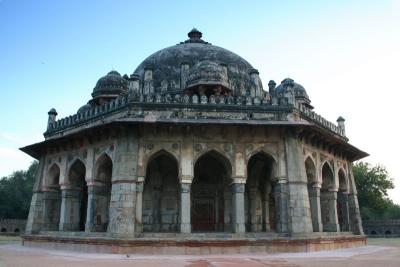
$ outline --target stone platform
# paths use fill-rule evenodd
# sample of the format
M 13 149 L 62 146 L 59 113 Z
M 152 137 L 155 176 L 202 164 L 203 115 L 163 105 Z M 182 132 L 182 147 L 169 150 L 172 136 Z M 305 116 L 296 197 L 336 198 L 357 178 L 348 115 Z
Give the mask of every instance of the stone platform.
M 128 254 L 173 255 L 198 255 L 221 254 L 253 253 L 302 252 L 307 252 L 357 247 L 366 245 L 366 236 L 354 235 L 348 233 L 321 233 L 304 236 L 287 236 L 275 234 L 242 234 L 242 235 L 223 233 L 190 234 L 143 234 L 138 237 L 127 238 L 111 236 L 106 234 L 69 233 L 51 232 L 47 232 L 36 235 L 27 235 L 23 236 L 23 245 L 26 246 L 86 252 Z

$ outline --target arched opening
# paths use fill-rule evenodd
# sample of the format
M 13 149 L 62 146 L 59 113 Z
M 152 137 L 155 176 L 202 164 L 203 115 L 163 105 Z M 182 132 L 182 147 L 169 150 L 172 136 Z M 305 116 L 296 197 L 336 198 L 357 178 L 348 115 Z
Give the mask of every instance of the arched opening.
M 48 172 L 47 179 L 47 186 L 46 190 L 44 194 L 44 200 L 43 198 L 45 209 L 44 207 L 45 215 L 45 225 L 44 227 L 46 230 L 55 231 L 59 229 L 60 216 L 61 206 L 61 192 L 59 183 L 60 171 L 58 164 L 53 164 Z
M 305 165 L 306 172 L 308 187 L 308 192 L 309 200 L 313 230 L 315 232 L 319 232 L 320 230 L 320 221 L 319 217 L 320 203 L 317 184 L 316 169 L 316 167 L 313 160 L 309 157 L 306 158 Z
M 70 168 L 68 175 L 68 180 L 71 187 L 75 193 L 69 199 L 71 206 L 75 207 L 66 212 L 72 212 L 69 214 L 71 221 L 72 225 L 71 226 L 72 230 L 84 231 L 85 229 L 87 213 L 88 193 L 88 189 L 87 184 L 85 179 L 86 169 L 84 164 L 80 160 L 76 160 Z
M 194 177 L 191 188 L 191 219 L 193 232 L 223 232 L 232 231 L 231 219 L 232 201 L 232 195 L 230 187 L 231 181 L 231 165 L 228 159 L 215 151 L 210 151 L 198 158 L 195 164 L 194 171 Z
M 349 230 L 347 229 L 348 215 L 348 193 L 346 180 L 346 176 L 343 170 L 344 169 L 340 169 L 338 173 L 339 183 L 338 193 L 337 204 L 337 209 L 338 221 L 341 232 L 342 231 Z
M 387 230 L 386 232 L 385 230 L 385 235 L 391 235 L 393 233 L 389 230 Z
M 371 235 L 377 235 L 377 232 L 373 230 L 372 232 L 371 230 Z
M 96 163 L 95 174 L 95 179 L 98 184 L 97 186 L 93 188 L 92 193 L 91 199 L 92 203 L 92 212 L 91 217 L 92 231 L 103 232 L 107 231 L 108 224 L 109 220 L 109 209 L 111 194 L 111 186 L 112 172 L 113 164 L 111 158 L 106 154 L 102 154 L 98 159 Z
M 1 232 L 3 233 L 7 232 L 7 229 L 3 227 L 2 229 L 1 227 Z
M 251 157 L 248 162 L 247 169 L 247 179 L 245 187 L 245 213 L 246 231 L 255 232 L 261 232 L 276 231 L 276 209 L 275 205 L 274 182 L 276 166 L 275 160 L 269 155 L 263 152 L 259 152 Z
M 19 228 L 15 228 L 14 231 L 14 233 L 19 233 L 20 231 L 20 229 Z
M 332 170 L 329 164 L 325 162 L 322 168 L 322 178 L 321 195 L 320 199 L 321 205 L 321 218 L 324 232 L 333 232 L 337 230 L 335 228 L 337 223 L 336 220 L 336 200 L 334 197 L 334 193 L 332 190 L 334 186 L 334 175 Z
M 179 175 L 178 163 L 174 157 L 167 152 L 163 151 L 159 153 L 148 162 L 143 192 L 143 206 L 142 214 L 143 232 L 177 232 L 179 228 L 179 193 L 180 191 L 178 173 Z

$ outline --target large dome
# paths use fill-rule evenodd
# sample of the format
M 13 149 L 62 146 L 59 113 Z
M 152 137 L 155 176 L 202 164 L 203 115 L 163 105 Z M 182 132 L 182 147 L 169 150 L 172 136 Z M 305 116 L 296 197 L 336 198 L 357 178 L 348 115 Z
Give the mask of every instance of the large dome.
M 221 85 L 229 88 L 236 94 L 243 94 L 246 90 L 250 90 L 254 85 L 250 74 L 257 72 L 246 60 L 232 52 L 223 48 L 211 44 L 202 40 L 202 34 L 198 30 L 194 29 L 188 33 L 189 39 L 184 42 L 178 44 L 161 50 L 153 54 L 144 60 L 137 68 L 134 73 L 140 77 L 142 86 L 146 86 L 146 80 L 150 76 L 151 81 L 154 92 L 165 91 L 180 91 L 191 86 L 187 81 L 188 75 L 193 74 L 192 68 L 201 68 L 205 66 L 200 62 L 207 62 L 207 66 L 213 66 L 212 70 L 215 70 L 219 73 L 226 73 L 227 77 L 227 82 L 225 78 Z M 198 80 L 205 80 L 210 74 L 205 72 L 205 77 L 197 77 Z M 151 74 L 147 75 L 145 70 L 150 70 Z

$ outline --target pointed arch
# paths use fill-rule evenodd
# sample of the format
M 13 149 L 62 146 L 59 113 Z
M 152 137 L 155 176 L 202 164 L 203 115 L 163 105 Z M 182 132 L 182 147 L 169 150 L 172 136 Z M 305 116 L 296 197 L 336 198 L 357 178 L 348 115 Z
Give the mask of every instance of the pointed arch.
M 92 211 L 89 218 L 90 223 L 91 231 L 96 232 L 104 232 L 107 230 L 109 219 L 109 210 L 111 195 L 111 185 L 112 177 L 113 163 L 111 157 L 105 152 L 98 156 L 95 163 L 94 179 L 97 183 L 95 190 L 91 190 L 91 197 Z
M 111 184 L 112 170 L 113 166 L 113 162 L 111 158 L 108 154 L 104 152 L 97 159 L 95 165 L 95 180 L 105 184 Z
M 323 232 L 336 232 L 338 229 L 337 208 L 337 204 L 335 188 L 335 178 L 333 169 L 329 162 L 325 161 L 322 166 L 321 172 L 322 180 L 320 201 L 321 203 L 321 219 L 323 227 Z
M 341 192 L 348 192 L 349 190 L 348 181 L 347 176 L 345 170 L 341 167 L 338 172 L 338 176 L 339 182 L 338 180 L 339 186 L 338 190 Z
M 330 165 L 328 161 L 325 161 L 322 166 L 321 172 L 322 174 L 322 185 L 321 190 L 326 191 L 331 188 L 334 187 L 335 183 L 334 174 L 332 166 Z
M 317 232 L 321 231 L 321 218 L 319 213 L 320 209 L 319 189 L 318 184 L 317 170 L 315 162 L 311 156 L 307 156 L 305 160 L 305 167 L 307 179 L 307 184 L 308 184 L 307 188 L 310 207 L 311 217 L 314 232 Z
M 344 169 L 341 166 L 338 171 L 338 183 L 337 204 L 337 214 L 340 231 L 348 231 L 349 229 L 349 210 L 348 201 L 349 185 L 348 180 Z
M 64 216 L 70 217 L 72 221 L 71 226 L 74 230 L 84 231 L 85 229 L 87 212 L 88 196 L 88 189 L 86 181 L 86 167 L 84 163 L 77 157 L 71 164 L 67 174 L 67 180 L 71 190 L 77 192 L 73 194 L 73 197 L 67 198 L 71 206 L 76 206 L 76 209 L 80 212 L 76 214 L 68 214 L 72 211 L 67 210 L 64 212 L 68 213 Z
M 194 166 L 196 166 L 197 162 L 202 158 L 209 156 L 222 163 L 227 171 L 227 174 L 230 178 L 233 172 L 233 165 L 230 158 L 222 151 L 219 149 L 215 148 L 211 148 L 206 150 L 205 150 L 195 156 L 194 161 Z
M 245 211 L 246 227 L 247 231 L 256 232 L 261 232 L 276 231 L 276 210 L 274 189 L 275 185 L 276 169 L 277 164 L 273 156 L 263 150 L 259 150 L 258 152 L 253 154 L 249 159 L 247 165 L 247 178 L 245 188 Z
M 87 182 L 85 180 L 86 172 L 86 167 L 82 160 L 78 159 L 80 158 L 75 158 L 74 161 L 70 165 L 67 174 L 67 180 L 69 185 L 75 187 L 79 187 L 84 186 L 82 185 Z
M 59 187 L 60 169 L 59 165 L 57 163 L 53 163 L 49 169 L 47 173 L 47 178 L 46 185 L 50 187 Z
M 196 158 L 194 165 L 194 176 L 191 188 L 191 204 L 192 202 L 191 212 L 192 230 L 195 232 L 208 232 L 219 231 L 223 232 L 232 231 L 231 216 L 232 218 L 232 203 L 231 205 L 232 195 L 230 185 L 232 181 L 232 166 L 229 158 L 215 149 L 211 149 L 199 154 Z
M 180 200 L 179 195 L 180 191 L 179 180 L 179 167 L 177 158 L 171 153 L 163 149 L 161 149 L 149 157 L 146 165 L 146 173 L 144 182 L 143 195 L 142 217 L 143 229 L 144 232 L 177 232 L 179 227 L 179 206 Z
M 305 165 L 307 178 L 308 184 L 310 184 L 318 182 L 317 171 L 316 165 L 314 160 L 313 160 L 311 156 L 307 156 L 305 160 Z
M 43 195 L 44 211 L 44 221 L 43 230 L 57 231 L 59 227 L 61 206 L 61 193 L 59 181 L 60 177 L 60 169 L 57 163 L 53 163 L 47 171 L 46 182 L 45 190 Z

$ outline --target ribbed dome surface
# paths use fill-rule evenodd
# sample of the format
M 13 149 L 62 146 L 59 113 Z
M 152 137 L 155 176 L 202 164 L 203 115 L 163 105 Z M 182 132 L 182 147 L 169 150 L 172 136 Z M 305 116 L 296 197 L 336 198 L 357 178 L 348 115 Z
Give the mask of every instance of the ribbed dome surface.
M 193 73 L 192 67 L 205 67 L 198 64 L 203 61 L 208 62 L 209 66 L 219 66 L 218 71 L 225 69 L 227 74 L 227 87 L 231 89 L 236 93 L 241 93 L 252 86 L 250 76 L 250 72 L 254 69 L 246 60 L 230 51 L 220 47 L 212 45 L 206 42 L 201 39 L 202 35 L 198 30 L 194 29 L 188 34 L 189 39 L 181 43 L 161 50 L 153 54 L 144 60 L 137 68 L 134 73 L 139 75 L 142 86 L 144 83 L 145 70 L 149 69 L 152 70 L 152 82 L 155 92 L 162 91 L 175 91 L 184 90 L 188 85 L 185 79 L 182 79 L 182 74 L 185 65 L 189 67 L 189 73 Z
M 118 95 L 122 93 L 127 90 L 128 83 L 118 72 L 113 70 L 114 71 L 111 71 L 106 75 L 99 79 L 94 89 L 93 90 L 92 97 L 97 97 L 103 95 L 107 96 L 108 95 Z

